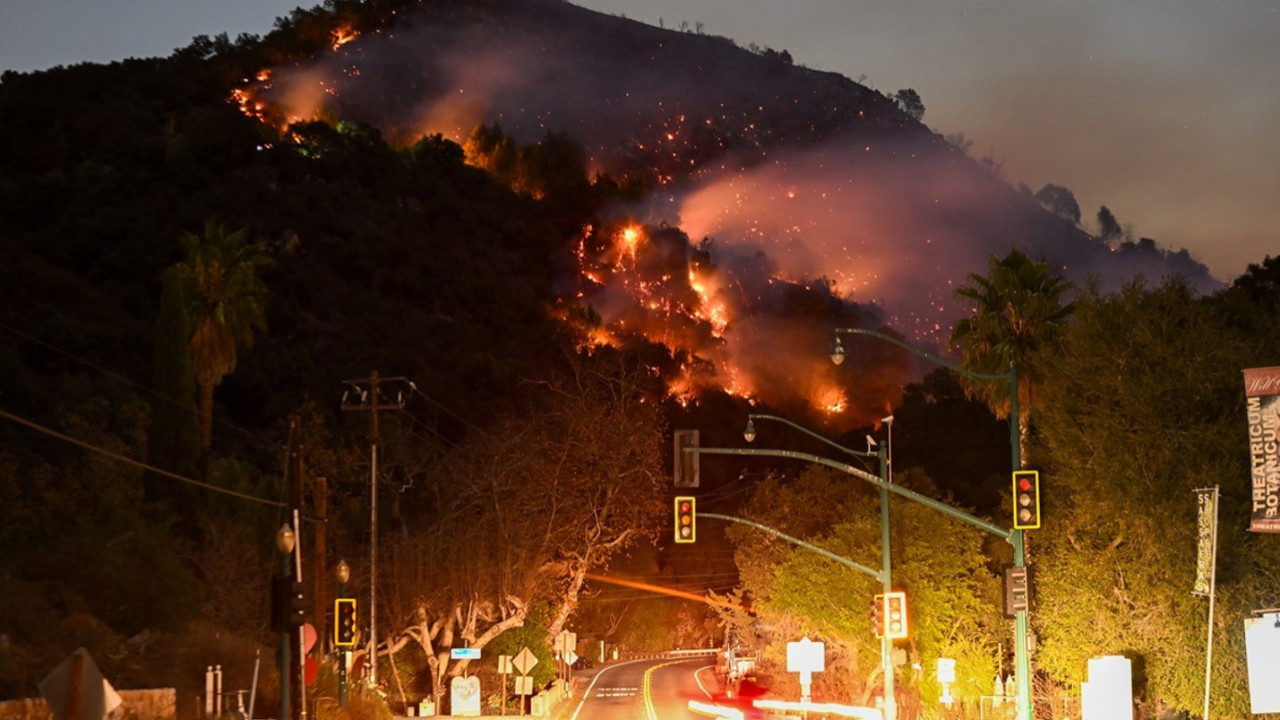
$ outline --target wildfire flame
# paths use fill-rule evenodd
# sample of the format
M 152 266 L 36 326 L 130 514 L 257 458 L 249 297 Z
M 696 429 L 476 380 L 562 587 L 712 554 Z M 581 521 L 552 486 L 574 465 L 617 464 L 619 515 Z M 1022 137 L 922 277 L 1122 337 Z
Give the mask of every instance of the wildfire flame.
M 359 37 L 359 33 L 349 26 L 345 26 L 334 29 L 331 33 L 331 50 L 336 50 Z

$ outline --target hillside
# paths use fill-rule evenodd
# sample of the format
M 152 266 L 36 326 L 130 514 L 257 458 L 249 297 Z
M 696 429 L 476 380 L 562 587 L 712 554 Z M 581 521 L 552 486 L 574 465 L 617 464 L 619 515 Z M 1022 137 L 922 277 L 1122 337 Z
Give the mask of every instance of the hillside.
M 1181 271 L 1200 289 L 1215 286 L 1201 266 L 1151 245 L 1109 248 L 1051 213 L 866 86 L 795 64 L 787 51 L 742 49 L 729 39 L 660 29 L 551 0 L 383 1 L 298 10 L 264 38 L 199 38 L 168 57 L 0 76 L 0 410 L 125 456 L 189 474 L 193 394 L 182 339 L 173 337 L 161 276 L 184 256 L 178 238 L 212 220 L 244 232 L 272 262 L 261 276 L 270 294 L 265 327 L 215 392 L 214 482 L 260 498 L 281 498 L 287 417 L 310 404 L 332 475 L 330 541 L 356 556 L 364 537 L 368 417 L 339 410 L 344 380 L 380 374 L 412 378 L 420 392 L 386 429 L 391 518 L 430 517 L 436 498 L 410 493 L 410 461 L 427 467 L 502 414 L 517 414 L 526 391 L 588 342 L 620 348 L 668 397 L 669 422 L 705 427 L 708 442 L 734 443 L 748 400 L 837 433 L 873 421 L 897 405 L 913 372 L 901 351 L 872 347 L 837 371 L 824 356 L 833 325 L 889 326 L 922 343 L 938 343 L 956 314 L 953 285 L 1015 246 L 1047 259 L 1079 283 L 1092 273 L 1110 287 L 1139 270 L 1154 278 Z M 37 650 L 0 671 L 0 696 L 35 685 L 38 652 L 74 640 L 113 651 L 140 637 L 113 670 L 122 681 L 188 683 L 204 666 L 145 649 L 149 631 L 181 627 L 196 615 L 243 638 L 264 637 L 265 583 L 244 582 L 246 566 L 265 580 L 280 512 L 158 482 L 138 468 L 78 450 L 29 426 L 6 422 L 0 435 L 0 617 L 21 618 L 13 646 Z M 983 504 L 998 499 L 986 481 L 1007 437 L 983 409 L 948 387 L 907 395 L 918 417 L 934 417 L 941 396 L 977 469 L 946 479 Z M 920 466 L 945 469 L 954 457 L 931 445 L 919 422 Z M 722 468 L 707 484 L 746 482 L 748 472 Z
M 936 329 L 955 320 L 949 289 L 967 273 L 984 269 L 987 257 L 1018 247 L 1046 260 L 1078 284 L 1095 274 L 1107 288 L 1139 273 L 1153 280 L 1179 273 L 1206 292 L 1220 285 L 1185 254 L 1144 243 L 1110 247 L 1041 207 L 1026 189 L 1013 189 L 987 164 L 973 160 L 898 108 L 892 100 L 847 78 L 798 66 L 785 50 L 738 48 L 731 39 L 662 29 L 586 10 L 558 0 L 493 0 L 434 3 L 403 9 L 392 26 L 361 33 L 344 25 L 331 49 L 308 59 L 270 69 L 245 88 L 246 104 L 271 124 L 321 116 L 364 121 L 405 142 L 432 132 L 463 143 L 477 124 L 496 123 L 508 137 L 530 143 L 559 132 L 584 145 L 591 171 L 642 179 L 651 191 L 644 202 L 622 209 L 644 222 L 681 228 L 690 238 L 716 240 L 720 264 L 731 267 L 762 249 L 788 278 L 802 281 L 824 276 L 849 300 L 882 305 L 894 325 L 924 342 L 936 341 Z

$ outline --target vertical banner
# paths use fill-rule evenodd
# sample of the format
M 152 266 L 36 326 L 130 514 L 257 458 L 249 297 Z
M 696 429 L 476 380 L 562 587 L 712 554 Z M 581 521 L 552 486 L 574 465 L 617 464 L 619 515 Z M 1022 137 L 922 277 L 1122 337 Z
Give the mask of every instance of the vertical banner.
M 1251 467 L 1251 488 L 1252 508 L 1250 530 L 1254 532 L 1280 532 L 1280 449 L 1277 444 L 1278 427 L 1280 423 L 1280 366 L 1244 370 Z
M 1216 517 L 1215 506 L 1217 498 L 1217 488 L 1196 489 L 1198 510 L 1197 537 L 1197 569 L 1192 594 L 1209 597 L 1212 587 L 1212 577 L 1214 570 L 1214 543 L 1216 531 Z

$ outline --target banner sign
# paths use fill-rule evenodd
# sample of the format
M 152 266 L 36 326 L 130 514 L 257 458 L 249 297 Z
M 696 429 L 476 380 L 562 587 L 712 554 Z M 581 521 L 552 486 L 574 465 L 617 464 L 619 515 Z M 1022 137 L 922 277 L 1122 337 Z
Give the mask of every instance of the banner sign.
M 1251 486 L 1252 508 L 1250 530 L 1256 532 L 1280 532 L 1280 449 L 1277 438 L 1280 427 L 1280 366 L 1244 370 L 1251 467 Z
M 1216 529 L 1216 517 L 1215 506 L 1217 498 L 1217 488 L 1196 489 L 1198 512 L 1197 535 L 1197 569 L 1192 594 L 1204 596 L 1210 596 L 1212 588 L 1212 578 L 1214 571 L 1214 549 Z

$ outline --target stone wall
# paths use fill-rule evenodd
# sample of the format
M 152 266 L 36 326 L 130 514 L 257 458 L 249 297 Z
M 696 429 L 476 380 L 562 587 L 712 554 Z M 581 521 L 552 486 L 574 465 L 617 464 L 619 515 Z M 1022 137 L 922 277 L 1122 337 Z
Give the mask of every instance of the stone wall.
M 108 720 L 176 720 L 176 691 L 170 687 L 161 689 L 129 690 L 117 690 L 122 700 L 121 706 L 107 716 Z M 0 720 L 53 720 L 53 713 L 46 701 L 40 698 L 0 702 Z

